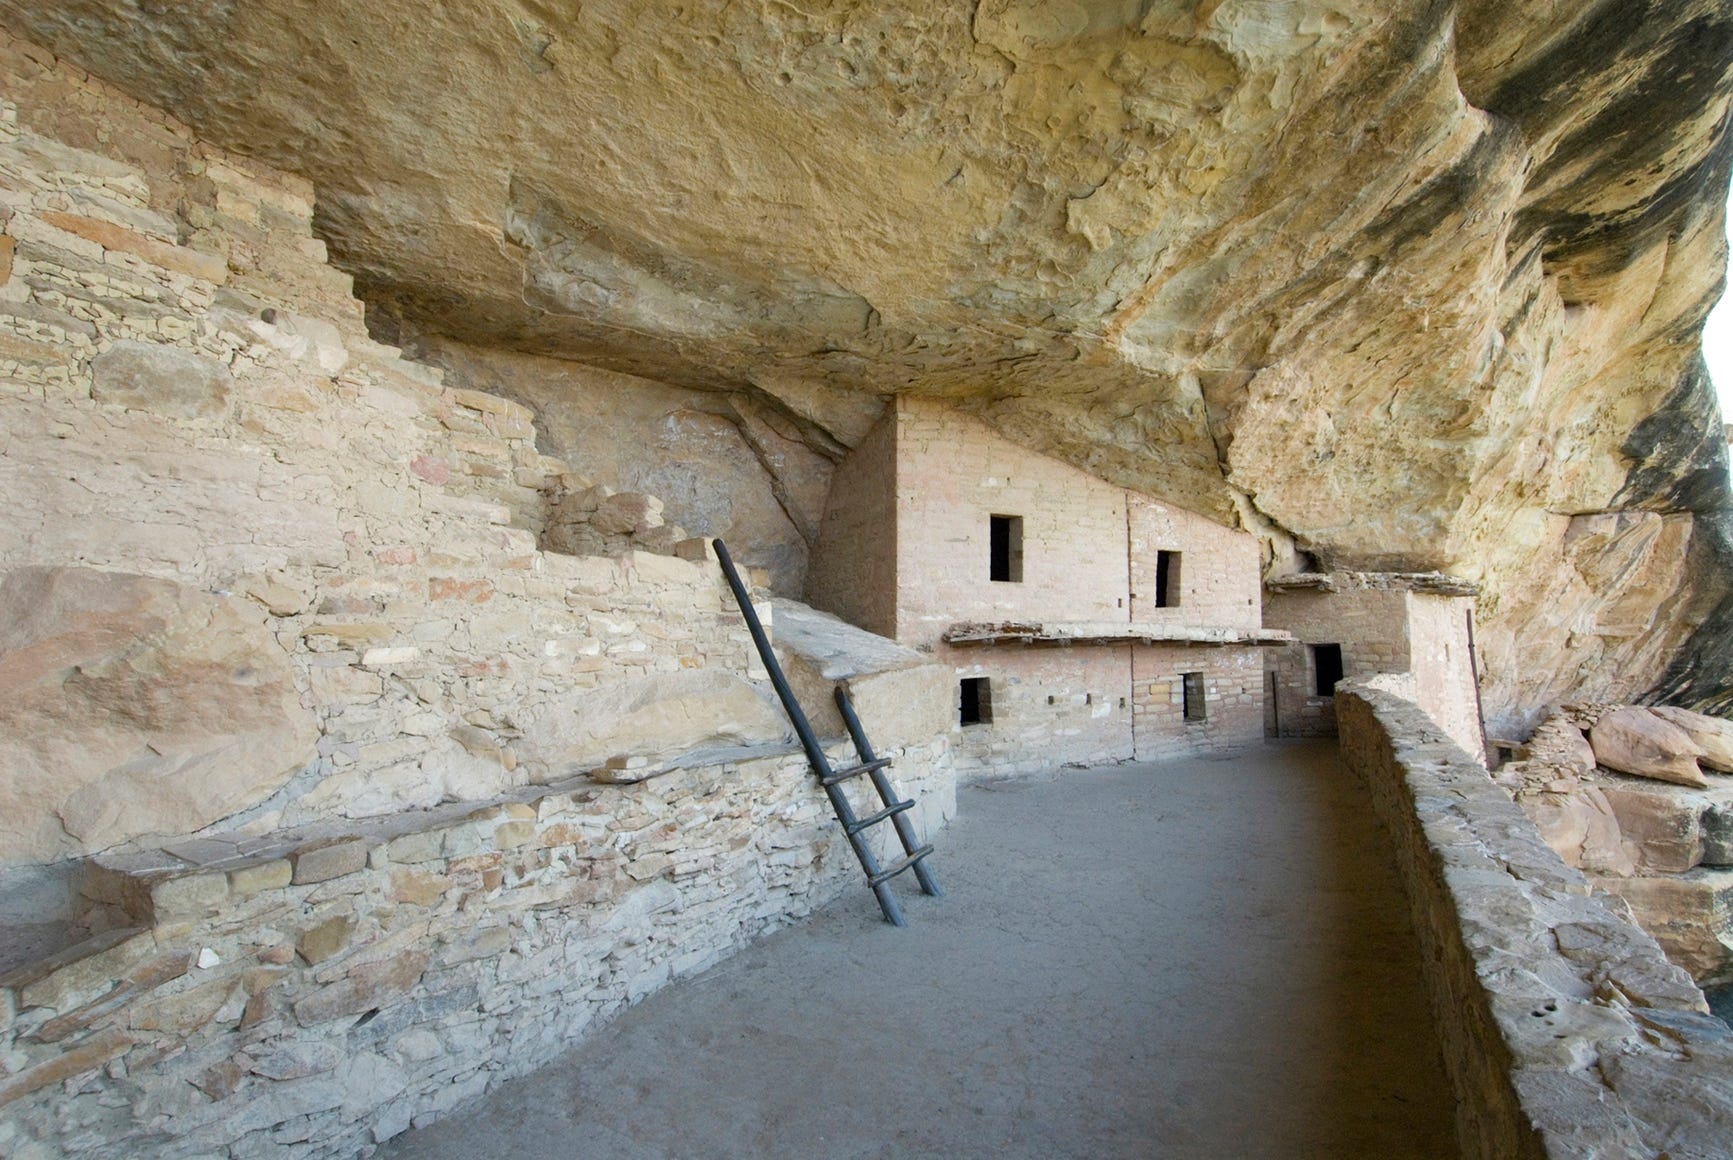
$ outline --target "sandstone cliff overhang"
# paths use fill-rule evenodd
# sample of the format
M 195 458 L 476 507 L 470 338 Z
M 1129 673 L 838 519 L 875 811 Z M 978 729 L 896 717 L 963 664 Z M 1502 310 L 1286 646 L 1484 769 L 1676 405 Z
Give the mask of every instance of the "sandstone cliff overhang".
M 1632 696 L 1653 685 L 1681 704 L 1733 706 L 1733 529 L 1723 428 L 1697 347 L 1703 319 L 1722 289 L 1733 73 L 1733 11 L 1721 0 L 1577 3 L 1041 3 L 1036 0 L 824 6 L 612 1 L 531 8 L 490 0 L 405 13 L 395 2 L 120 5 L 109 0 L 0 0 L 0 22 L 188 123 L 205 139 L 294 170 L 316 189 L 319 234 L 366 301 L 379 338 L 461 338 L 750 399 L 825 455 L 856 444 L 887 394 L 925 394 L 975 412 L 1006 435 L 1157 498 L 1256 530 L 1276 560 L 1307 553 L 1335 568 L 1458 572 L 1480 584 L 1488 714 L 1504 728 L 1567 696 Z M 183 238 L 207 247 L 211 174 L 191 172 L 193 196 L 152 208 L 176 212 Z M 1586 546 L 1572 525 L 1612 512 L 1660 525 Z M 39 133 L 82 115 L 71 95 L 21 126 Z M 161 143 L 102 131 L 88 138 L 143 158 Z

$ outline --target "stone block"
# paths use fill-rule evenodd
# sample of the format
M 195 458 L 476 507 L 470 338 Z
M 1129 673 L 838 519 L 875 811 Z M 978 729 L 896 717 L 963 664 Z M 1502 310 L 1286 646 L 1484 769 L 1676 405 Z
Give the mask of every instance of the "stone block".
M 64 1012 L 95 1000 L 113 989 L 130 969 L 156 953 L 155 936 L 148 930 L 125 928 L 101 933 L 41 960 L 0 977 L 0 988 L 14 990 L 20 1010 L 42 1007 Z
M 1733 770 L 1733 723 L 1724 719 L 1671 706 L 1653 706 L 1649 711 L 1683 730 L 1702 751 L 1698 759 L 1700 765 L 1725 772 Z
M 154 883 L 150 890 L 153 917 L 158 923 L 202 916 L 223 903 L 229 895 L 228 875 L 221 873 L 168 877 Z
M 232 379 L 227 367 L 213 360 L 172 347 L 123 339 L 92 360 L 92 395 L 96 400 L 173 418 L 215 418 L 226 410 Z
M 266 615 L 248 600 L 216 595 L 173 581 L 82 568 L 25 567 L 0 575 L 0 621 L 9 629 L 0 653 L 0 806 L 0 831 L 9 859 L 38 862 L 104 849 L 145 834 L 185 834 L 253 804 L 283 784 L 309 761 L 318 728 L 312 712 L 300 704 L 290 657 L 266 625 Z
M 125 1052 L 135 1040 L 123 1031 L 111 1030 L 100 1033 L 88 1042 L 0 1081 L 0 1109 L 33 1092 L 101 1067 Z
M 302 848 L 294 852 L 289 859 L 293 868 L 292 883 L 296 885 L 319 883 L 360 871 L 366 866 L 369 846 L 365 841 L 354 839 L 339 839 Z
M 1691 788 L 1638 778 L 1604 775 L 1598 786 L 1616 819 L 1622 840 L 1634 848 L 1639 870 L 1654 873 L 1681 873 L 1700 863 L 1702 850 L 1701 817 L 1710 804 L 1702 793 Z
M 390 873 L 390 897 L 394 902 L 419 906 L 433 906 L 441 900 L 452 885 L 450 878 L 438 873 L 394 868 Z
M 408 951 L 385 960 L 356 967 L 346 976 L 329 984 L 295 1004 L 293 1009 L 297 1020 L 304 1028 L 348 1015 L 358 1015 L 398 998 L 415 986 L 426 968 L 430 958 L 428 952 Z
M 308 626 L 302 630 L 302 636 L 310 640 L 321 637 L 328 638 L 343 648 L 349 649 L 364 647 L 395 638 L 399 631 L 394 627 L 383 623 L 357 622 L 353 623 L 321 623 Z
M 689 587 L 698 585 L 703 582 L 704 574 L 701 568 L 692 562 L 674 556 L 642 551 L 632 551 L 626 557 L 633 572 L 641 581 Z
M 413 646 L 368 648 L 361 656 L 361 665 L 370 668 L 389 667 L 412 663 L 420 658 L 422 650 Z
M 936 736 L 948 735 L 953 725 L 952 698 L 956 678 L 947 666 L 921 665 L 850 678 L 847 683 L 857 713 L 868 738 L 877 752 L 881 753 L 911 745 L 924 744 Z
M 191 1035 L 210 1024 L 237 990 L 239 982 L 232 977 L 210 981 L 172 995 L 157 997 L 135 1005 L 130 1013 L 130 1027 L 135 1031 L 161 1031 L 183 1036 Z
M 347 948 L 356 925 L 355 917 L 348 915 L 337 915 L 301 932 L 296 942 L 296 949 L 301 958 L 310 965 L 316 965 L 338 954 Z
M 384 848 L 390 863 L 411 865 L 440 859 L 443 853 L 444 835 L 442 830 L 430 830 L 405 834 L 391 840 Z

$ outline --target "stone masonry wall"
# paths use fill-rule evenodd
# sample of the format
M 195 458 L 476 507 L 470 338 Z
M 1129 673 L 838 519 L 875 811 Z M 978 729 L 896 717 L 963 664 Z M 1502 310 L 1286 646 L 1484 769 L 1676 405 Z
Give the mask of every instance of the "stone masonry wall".
M 1132 620 L 1140 622 L 1256 628 L 1262 626 L 1261 562 L 1257 538 L 1229 530 L 1207 518 L 1127 492 Z M 1179 552 L 1179 580 L 1176 605 L 1156 607 L 1158 551 L 1165 549 Z
M 368 338 L 349 284 L 311 234 L 312 191 L 303 183 L 206 146 L 180 126 L 24 43 L 0 38 L 0 490 L 12 514 L 0 532 L 0 635 L 1 894 L 19 885 L 34 916 L 50 920 L 61 950 L 32 953 L 0 977 L 0 1156 L 351 1155 L 552 1056 L 586 1025 L 860 881 L 804 765 L 783 746 L 788 727 L 763 686 L 742 622 L 701 542 L 668 554 L 572 557 L 537 550 L 548 483 L 576 469 L 537 450 L 532 414 L 508 400 L 462 389 Z M 942 735 L 895 749 L 898 778 L 927 791 L 920 824 L 934 826 L 952 809 L 950 737 Z M 236 705 L 258 716 L 250 749 L 232 748 Z M 637 785 L 591 784 L 598 778 L 658 776 Z
M 536 551 L 545 484 L 566 466 L 537 452 L 530 412 L 501 398 L 443 387 L 438 375 L 367 339 L 358 305 L 310 232 L 311 191 L 290 179 L 215 153 L 172 123 L 15 42 L 0 42 L 11 99 L 0 107 L 0 181 L 6 258 L 0 296 L 0 490 L 15 516 L 0 527 L 0 558 L 9 569 L 29 565 L 163 578 L 259 618 L 268 629 L 254 661 L 291 664 L 310 741 L 273 776 L 280 788 L 235 824 L 255 833 L 329 817 L 376 815 L 455 798 L 482 800 L 513 786 L 557 777 L 645 742 L 619 722 L 664 700 L 698 697 L 732 726 L 713 739 L 701 724 L 671 745 L 775 740 L 785 733 L 773 704 L 749 682 L 750 643 L 711 565 L 639 553 L 619 559 L 576 559 Z M 127 836 L 185 833 L 184 819 L 151 815 L 146 793 Z M 628 689 L 611 720 L 585 725 L 582 709 L 600 688 Z M 136 762 L 121 760 L 86 772 L 92 785 L 118 791 Z M 36 860 L 82 854 L 117 840 L 111 827 L 98 844 L 77 833 Z M 93 751 L 84 720 L 70 720 L 67 749 Z M 10 801 L 11 810 L 61 810 L 59 800 Z M 204 671 L 186 694 L 223 683 Z
M 1410 666 L 1416 681 L 1416 701 L 1456 744 L 1472 755 L 1484 758 L 1485 748 L 1470 625 L 1473 599 L 1412 591 L 1408 595 Z
M 1277 715 L 1281 737 L 1328 737 L 1336 734 L 1334 698 L 1317 694 L 1314 656 L 1310 645 L 1333 642 L 1341 645 L 1344 679 L 1358 680 L 1383 673 L 1408 671 L 1410 654 L 1406 634 L 1406 593 L 1398 590 L 1359 590 L 1344 592 L 1294 591 L 1265 593 L 1264 614 L 1266 625 L 1291 631 L 1302 643 L 1268 651 L 1267 664 L 1276 675 Z
M 588 1027 L 847 890 L 863 891 L 859 867 L 799 754 L 784 751 L 675 769 L 643 784 L 525 787 L 479 808 L 472 802 L 365 823 L 279 833 L 238 846 L 215 843 L 174 856 L 103 858 L 87 886 L 122 924 L 65 953 L 0 978 L 0 1154 L 19 1160 L 83 1156 L 354 1156 L 412 1126 L 425 1124 L 565 1051 Z M 917 832 L 931 835 L 954 808 L 945 738 L 902 752 L 894 780 L 918 799 Z
M 817 545 L 811 557 L 806 580 L 806 602 L 880 636 L 898 637 L 898 559 L 897 417 L 894 405 L 845 460 L 835 468 Z
M 1260 742 L 1264 731 L 1263 650 L 1256 648 L 1203 648 L 1169 645 L 1132 645 L 1133 665 L 1134 755 L 1137 760 L 1154 760 L 1179 754 L 1229 751 Z M 1200 720 L 1187 720 L 1184 715 L 1183 673 L 1202 672 L 1205 695 L 1204 717 Z
M 930 402 L 899 399 L 896 411 L 897 577 L 897 640 L 911 644 L 932 644 L 950 624 L 962 621 L 1129 620 L 1126 492 L 1076 468 L 1016 446 L 977 421 Z M 994 514 L 1022 517 L 1023 579 L 1019 583 L 990 580 L 989 517 Z
M 1337 705 L 1344 759 L 1366 783 L 1374 808 L 1390 836 L 1423 950 L 1427 986 L 1458 1105 L 1458 1140 L 1464 1157 L 1503 1160 L 1516 1157 L 1673 1158 L 1724 1156 L 1733 1121 L 1733 1031 L 1708 1013 L 1701 993 L 1616 900 L 1595 894 L 1581 874 L 1563 864 L 1508 795 L 1414 703 L 1377 686 L 1385 680 L 1339 686 Z
M 1033 648 L 1015 645 L 980 648 L 955 648 L 939 645 L 935 658 L 954 667 L 959 679 L 986 677 L 991 691 L 992 721 L 963 727 L 956 741 L 958 777 L 1003 776 L 1049 771 L 1063 764 L 1098 764 L 1126 760 L 1132 755 L 1132 711 L 1128 702 L 1131 662 L 1128 646 Z
M 844 528 L 858 538 L 895 530 L 895 615 L 899 640 L 929 648 L 962 679 L 986 676 L 991 685 L 992 721 L 964 727 L 957 750 L 963 776 L 1027 772 L 1063 764 L 1148 758 L 1244 745 L 1262 735 L 1262 664 L 1255 648 L 1079 644 L 1064 647 L 952 646 L 937 642 L 944 629 L 957 622 L 1105 621 L 1248 628 L 1262 625 L 1256 538 L 1120 488 L 1010 442 L 978 421 L 931 402 L 900 399 L 877 431 L 839 470 L 814 571 L 839 593 L 824 598 L 865 609 L 879 575 L 841 567 Z M 989 579 L 989 516 L 1021 517 L 1023 580 L 1003 583 Z M 1156 551 L 1181 551 L 1177 607 L 1154 608 Z M 1209 710 L 1204 721 L 1184 721 L 1179 675 L 1205 672 Z M 870 496 L 894 476 L 895 525 L 883 522 Z
M 1333 697 L 1317 695 L 1313 644 L 1340 644 L 1345 680 L 1361 680 L 1381 674 L 1411 674 L 1417 703 L 1466 751 L 1484 752 L 1469 625 L 1473 599 L 1397 588 L 1346 588 L 1331 591 L 1297 590 L 1265 594 L 1266 623 L 1292 632 L 1302 643 L 1269 652 L 1267 661 L 1277 699 L 1277 723 L 1281 737 L 1333 736 L 1336 731 Z

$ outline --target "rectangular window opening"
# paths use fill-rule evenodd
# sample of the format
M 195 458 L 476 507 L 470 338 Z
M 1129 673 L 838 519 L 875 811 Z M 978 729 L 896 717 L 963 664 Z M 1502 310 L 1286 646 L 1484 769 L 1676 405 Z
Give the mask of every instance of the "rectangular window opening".
M 991 692 L 989 678 L 984 677 L 962 678 L 960 685 L 960 724 L 964 726 L 986 724 L 992 721 Z
M 997 582 L 1021 582 L 1023 578 L 1023 520 L 1021 516 L 990 515 L 990 580 Z
M 1330 697 L 1334 695 L 1335 686 L 1344 676 L 1343 660 L 1341 646 L 1336 643 L 1312 645 L 1312 649 L 1315 677 L 1315 695 L 1321 697 Z
M 1180 575 L 1181 553 L 1177 551 L 1161 550 L 1157 552 L 1155 607 L 1177 607 L 1180 603 Z
M 1186 721 L 1200 721 L 1206 719 L 1204 676 L 1202 672 L 1182 673 L 1183 715 Z

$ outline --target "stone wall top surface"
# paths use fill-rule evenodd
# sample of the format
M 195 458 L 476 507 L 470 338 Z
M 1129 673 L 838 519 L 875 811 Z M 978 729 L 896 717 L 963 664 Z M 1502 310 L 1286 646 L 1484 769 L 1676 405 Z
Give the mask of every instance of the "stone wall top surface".
M 1701 992 L 1615 900 L 1595 893 L 1581 873 L 1562 864 L 1518 806 L 1412 702 L 1364 683 L 1338 688 L 1337 705 L 1344 757 L 1367 782 L 1375 806 L 1393 835 L 1410 902 L 1428 957 L 1428 983 L 1460 1106 L 1459 1133 L 1467 1156 L 1630 1157 L 1722 1157 L 1733 1134 L 1733 1030 L 1708 1013 Z

